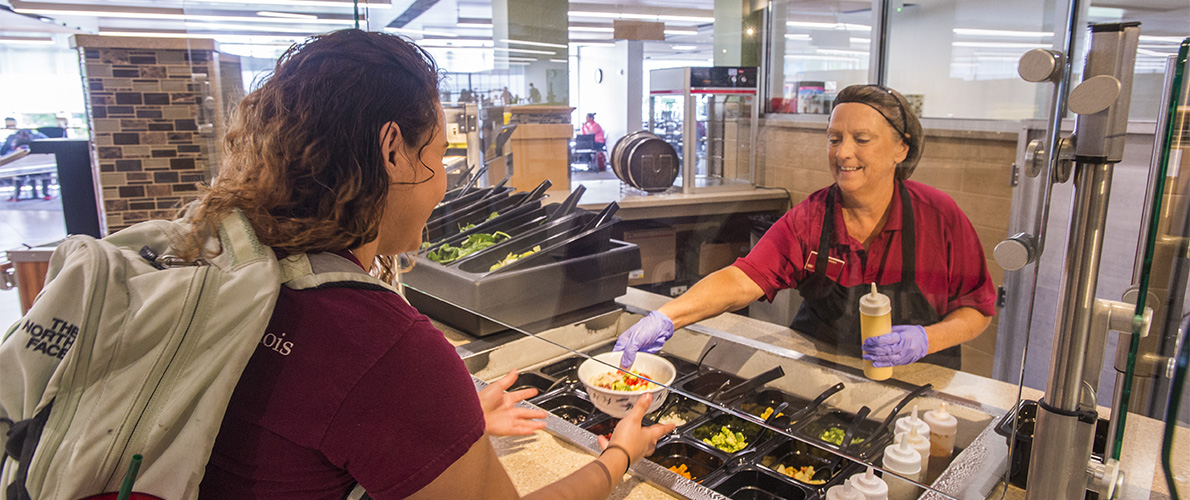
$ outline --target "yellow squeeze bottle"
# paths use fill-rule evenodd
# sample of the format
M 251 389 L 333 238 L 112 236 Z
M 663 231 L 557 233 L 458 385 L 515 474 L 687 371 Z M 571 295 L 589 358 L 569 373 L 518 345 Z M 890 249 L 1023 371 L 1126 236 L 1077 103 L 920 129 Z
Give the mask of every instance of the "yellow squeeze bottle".
M 874 281 L 871 286 L 871 293 L 863 295 L 860 299 L 861 329 L 861 342 L 869 338 L 886 334 L 891 332 L 891 305 L 889 297 L 878 292 Z M 889 379 L 892 375 L 893 367 L 873 367 L 871 361 L 863 360 L 863 367 L 864 375 L 871 379 L 880 381 Z

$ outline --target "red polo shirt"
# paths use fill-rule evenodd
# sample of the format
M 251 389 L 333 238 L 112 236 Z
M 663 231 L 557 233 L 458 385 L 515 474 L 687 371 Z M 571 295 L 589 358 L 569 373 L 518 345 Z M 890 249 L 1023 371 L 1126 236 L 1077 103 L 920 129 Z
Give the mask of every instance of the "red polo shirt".
M 972 225 L 953 200 L 943 192 L 921 183 L 905 181 L 913 206 L 916 229 L 916 283 L 941 317 L 960 307 L 973 307 L 989 317 L 995 314 L 995 289 L 987 268 L 982 246 Z M 781 289 L 794 288 L 813 272 L 805 267 L 815 265 L 810 255 L 818 249 L 828 187 L 814 193 L 783 216 L 761 239 L 748 255 L 733 263 L 762 288 L 770 301 Z M 883 285 L 900 282 L 902 265 L 901 236 L 903 210 L 899 190 L 894 190 L 889 216 L 883 228 L 866 250 L 860 241 L 848 235 L 839 200 L 834 210 L 834 233 L 830 243 L 829 256 L 844 262 L 828 266 L 827 276 L 847 288 L 873 282 Z

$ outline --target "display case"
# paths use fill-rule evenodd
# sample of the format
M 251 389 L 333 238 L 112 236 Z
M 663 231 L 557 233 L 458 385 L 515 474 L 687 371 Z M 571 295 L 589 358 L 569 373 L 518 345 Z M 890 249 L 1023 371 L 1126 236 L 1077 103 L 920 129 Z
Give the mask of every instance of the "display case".
M 687 194 L 702 191 L 752 189 L 754 182 L 755 150 L 754 143 L 757 132 L 757 67 L 686 67 L 654 70 L 650 73 L 649 130 L 673 146 L 681 158 L 681 172 L 674 185 Z

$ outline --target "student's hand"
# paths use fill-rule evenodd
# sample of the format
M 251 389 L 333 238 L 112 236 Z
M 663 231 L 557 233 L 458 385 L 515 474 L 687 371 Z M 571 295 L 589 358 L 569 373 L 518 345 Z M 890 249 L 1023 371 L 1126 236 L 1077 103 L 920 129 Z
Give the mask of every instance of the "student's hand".
M 479 392 L 480 403 L 483 410 L 487 433 L 496 436 L 504 436 L 527 435 L 545 427 L 546 411 L 518 407 L 517 402 L 536 396 L 537 390 L 532 388 L 511 392 L 505 392 L 518 378 L 517 370 L 512 370 L 509 374 L 494 382 Z
M 643 394 L 625 417 L 620 420 L 612 434 L 610 439 L 602 436 L 598 436 L 598 443 L 603 450 L 613 444 L 622 447 L 630 454 L 631 462 L 633 463 L 655 452 L 657 440 L 669 433 L 676 427 L 672 424 L 657 424 L 647 427 L 642 427 L 641 421 L 653 400 L 652 394 Z
M 624 351 L 620 362 L 621 368 L 627 369 L 631 367 L 638 351 L 654 353 L 660 350 L 666 341 L 674 335 L 674 326 L 671 320 L 664 314 L 659 311 L 653 311 L 620 335 L 612 351 Z
M 890 333 L 870 338 L 863 342 L 863 359 L 872 361 L 874 367 L 887 367 L 910 364 L 924 357 L 929 351 L 929 344 L 928 337 L 923 327 L 918 325 L 893 325 Z

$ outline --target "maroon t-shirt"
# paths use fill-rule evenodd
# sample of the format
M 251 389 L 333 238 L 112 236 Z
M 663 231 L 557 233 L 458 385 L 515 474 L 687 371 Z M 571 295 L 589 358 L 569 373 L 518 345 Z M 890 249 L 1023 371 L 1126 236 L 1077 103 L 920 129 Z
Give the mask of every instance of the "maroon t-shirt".
M 404 498 L 426 486 L 482 437 L 485 425 L 475 388 L 459 356 L 439 330 L 394 292 L 339 287 L 298 291 L 282 287 L 270 324 L 233 393 L 200 488 L 200 499 L 341 500 L 357 481 L 376 499 Z
M 983 248 L 971 223 L 950 197 L 941 191 L 921 183 L 904 181 L 912 200 L 916 229 L 916 283 L 928 300 L 941 317 L 961 307 L 971 307 L 988 316 L 995 315 L 995 289 L 987 268 Z M 819 244 L 828 187 L 812 194 L 784 215 L 759 241 L 749 254 L 733 264 L 760 286 L 770 301 L 779 290 L 796 287 L 812 273 Z M 889 216 L 883 228 L 866 250 L 862 243 L 848 234 L 838 200 L 834 212 L 834 234 L 829 243 L 830 263 L 826 272 L 829 278 L 846 287 L 875 282 L 882 285 L 900 282 L 903 262 L 901 248 L 902 209 L 900 191 L 894 190 Z

